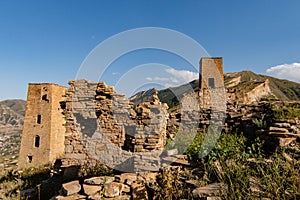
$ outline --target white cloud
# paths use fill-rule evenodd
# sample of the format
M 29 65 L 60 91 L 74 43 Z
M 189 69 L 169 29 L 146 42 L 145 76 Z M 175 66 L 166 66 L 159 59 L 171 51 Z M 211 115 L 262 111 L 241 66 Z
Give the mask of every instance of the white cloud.
M 185 83 L 189 82 L 198 78 L 199 77 L 198 73 L 186 70 L 177 70 L 170 68 L 172 69 L 166 69 L 165 71 L 170 74 L 174 76 L 174 78 L 175 78 L 179 81 Z
M 171 78 L 163 77 L 154 77 L 153 80 L 156 81 L 169 81 L 170 79 Z
M 292 80 L 290 81 L 300 82 L 300 63 L 293 63 L 291 64 L 284 64 L 271 67 L 268 69 L 266 71 L 267 74 L 278 78 Z
M 166 74 L 165 73 L 164 77 L 159 76 L 153 77 L 146 77 L 146 80 L 156 82 L 162 85 L 167 88 L 168 87 L 172 87 L 181 85 L 187 83 L 196 79 L 198 79 L 199 76 L 198 73 L 186 70 L 177 70 L 173 69 L 169 68 L 171 69 L 166 69 L 164 70 Z

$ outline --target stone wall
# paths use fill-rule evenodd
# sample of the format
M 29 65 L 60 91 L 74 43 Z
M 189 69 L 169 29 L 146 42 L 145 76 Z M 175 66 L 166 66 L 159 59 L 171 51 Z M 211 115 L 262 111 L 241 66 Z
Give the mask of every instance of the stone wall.
M 66 94 L 66 107 L 65 111 L 66 121 L 65 156 L 63 160 L 64 166 L 73 165 L 81 165 L 92 160 L 97 160 L 111 167 L 116 167 L 123 170 L 152 170 L 157 170 L 160 164 L 158 159 L 164 146 L 166 139 L 166 131 L 168 115 L 167 110 L 167 106 L 159 101 L 156 92 L 153 95 L 152 101 L 134 104 L 127 99 L 124 95 L 116 94 L 113 87 L 107 86 L 102 82 L 96 83 L 83 80 L 69 81 L 70 86 Z
M 65 87 L 54 84 L 42 83 L 44 84 L 29 84 L 27 97 L 25 118 L 22 135 L 18 166 L 20 168 L 43 165 L 53 161 L 57 158 L 62 156 L 64 151 L 64 146 L 65 128 L 63 125 L 65 122 L 64 117 L 62 113 L 61 102 L 64 102 Z

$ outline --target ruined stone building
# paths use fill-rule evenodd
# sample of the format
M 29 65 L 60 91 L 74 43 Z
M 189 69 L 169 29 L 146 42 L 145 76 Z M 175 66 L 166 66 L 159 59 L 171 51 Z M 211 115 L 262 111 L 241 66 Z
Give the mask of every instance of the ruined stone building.
M 42 83 L 38 84 L 29 84 L 24 125 L 22 135 L 21 148 L 19 158 L 19 168 L 42 165 L 51 162 L 58 158 L 62 158 L 64 166 L 77 165 L 82 165 L 88 162 L 99 161 L 109 166 L 125 171 L 133 171 L 143 170 L 150 171 L 158 169 L 162 164 L 160 157 L 166 143 L 167 123 L 170 118 L 167 111 L 168 106 L 158 100 L 157 91 L 153 90 L 151 97 L 142 102 L 133 103 L 123 95 L 116 93 L 113 87 L 108 86 L 102 82 L 92 82 L 84 80 L 69 81 L 69 88 L 53 84 Z M 224 92 L 223 69 L 222 58 L 201 58 L 200 91 L 195 95 L 200 98 L 200 106 L 216 105 L 212 99 L 219 103 L 221 99 L 226 102 L 226 98 L 221 95 L 216 101 L 216 92 Z M 186 103 L 188 111 L 198 114 L 193 106 Z M 182 114 L 186 122 L 194 120 Z M 190 102 L 187 96 L 184 102 Z

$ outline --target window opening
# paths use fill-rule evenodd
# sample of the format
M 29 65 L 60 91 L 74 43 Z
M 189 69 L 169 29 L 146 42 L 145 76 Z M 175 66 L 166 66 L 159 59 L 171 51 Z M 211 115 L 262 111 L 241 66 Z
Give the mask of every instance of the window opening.
M 35 137 L 35 144 L 34 142 L 35 146 L 36 147 L 38 148 L 40 145 L 40 137 L 41 136 L 37 135 Z
M 37 115 L 37 124 L 41 124 L 41 115 Z
M 27 159 L 28 163 L 31 163 L 32 161 L 32 156 L 28 156 Z
M 43 95 L 42 96 L 42 100 L 48 102 L 49 102 L 48 97 L 47 99 L 47 94 Z
M 210 88 L 215 88 L 215 79 L 213 78 L 208 78 L 208 84 Z

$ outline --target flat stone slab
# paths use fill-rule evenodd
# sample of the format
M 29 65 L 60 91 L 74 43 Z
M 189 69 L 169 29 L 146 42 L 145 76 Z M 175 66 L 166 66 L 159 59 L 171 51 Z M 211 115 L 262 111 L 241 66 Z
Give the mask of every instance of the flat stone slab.
M 98 185 L 91 185 L 83 184 L 83 189 L 85 194 L 89 196 L 92 195 L 96 194 L 96 193 L 101 191 L 102 187 Z
M 62 187 L 61 191 L 62 195 L 67 196 L 68 196 L 78 193 L 81 189 L 81 185 L 80 185 L 78 180 L 74 181 L 66 183 L 63 184 Z
M 105 183 L 109 183 L 114 181 L 114 177 L 108 176 L 101 176 L 99 177 L 94 177 L 87 179 L 84 180 L 85 185 L 86 184 L 93 185 L 103 185 Z

